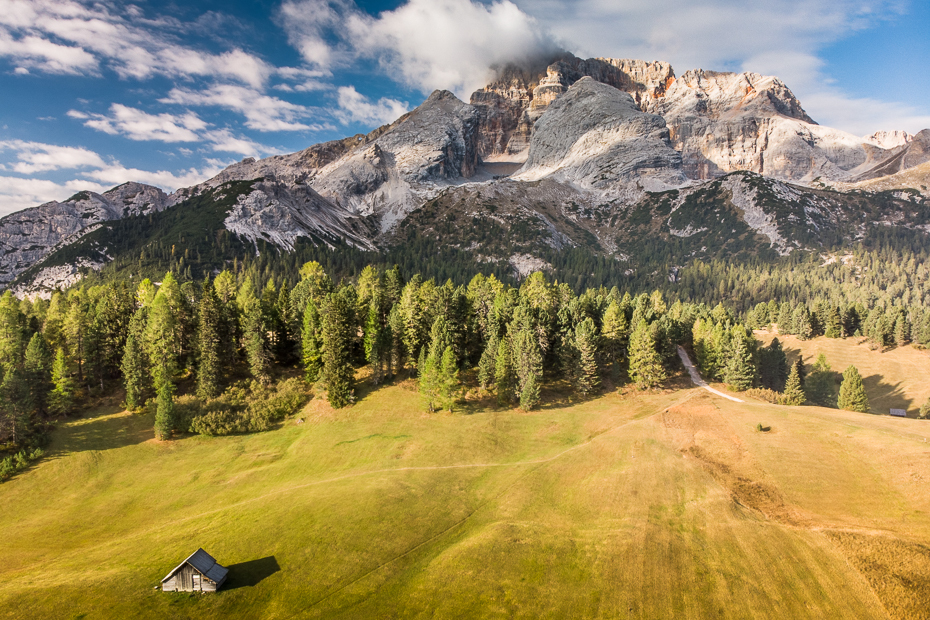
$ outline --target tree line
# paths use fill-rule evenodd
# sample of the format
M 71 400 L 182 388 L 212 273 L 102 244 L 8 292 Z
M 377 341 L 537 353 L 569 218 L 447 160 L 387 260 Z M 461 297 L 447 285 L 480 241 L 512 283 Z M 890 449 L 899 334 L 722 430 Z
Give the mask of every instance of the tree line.
M 426 410 L 454 409 L 461 396 L 464 373 L 474 372 L 474 382 L 504 404 L 531 410 L 539 405 L 544 387 L 557 381 L 584 396 L 628 381 L 643 389 L 658 386 L 677 368 L 676 348 L 679 344 L 693 350 L 699 367 L 708 379 L 723 381 L 736 390 L 765 389 L 786 403 L 827 402 L 818 392 L 819 360 L 807 377 L 802 363 L 790 368 L 778 341 L 760 348 L 751 331 L 772 324 L 799 337 L 867 335 L 879 346 L 930 341 L 930 314 L 921 307 L 826 300 L 804 303 L 765 301 L 740 312 L 721 303 L 667 302 L 662 290 L 633 294 L 604 286 L 578 291 L 537 271 L 517 286 L 479 273 L 466 284 L 440 283 L 415 275 L 405 280 L 399 267 L 366 266 L 357 277 L 335 281 L 315 260 L 303 264 L 292 284 L 266 277 L 236 260 L 231 268 L 197 282 L 182 281 L 169 271 L 160 282 L 91 282 L 52 295 L 50 300 L 17 300 L 8 290 L 0 301 L 0 435 L 6 450 L 26 450 L 23 462 L 40 447 L 35 439 L 51 417 L 70 413 L 80 399 L 124 389 L 127 409 L 154 408 L 156 435 L 163 440 L 186 430 L 214 434 L 260 430 L 296 407 L 306 389 L 280 380 L 299 372 L 303 384 L 324 393 L 334 408 L 354 401 L 356 368 L 366 366 L 375 385 L 400 375 L 416 377 Z

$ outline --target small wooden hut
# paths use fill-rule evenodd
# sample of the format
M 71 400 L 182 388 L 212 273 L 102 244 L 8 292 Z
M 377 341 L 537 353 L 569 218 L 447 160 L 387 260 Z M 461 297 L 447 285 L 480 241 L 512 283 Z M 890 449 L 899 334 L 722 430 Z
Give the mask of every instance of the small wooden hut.
M 201 548 L 199 549 L 173 569 L 162 581 L 162 591 L 215 592 L 220 588 L 227 578 L 228 569 L 218 564 L 215 559 Z
M 907 417 L 907 412 L 905 409 L 891 408 L 890 411 L 890 415 L 900 417 Z

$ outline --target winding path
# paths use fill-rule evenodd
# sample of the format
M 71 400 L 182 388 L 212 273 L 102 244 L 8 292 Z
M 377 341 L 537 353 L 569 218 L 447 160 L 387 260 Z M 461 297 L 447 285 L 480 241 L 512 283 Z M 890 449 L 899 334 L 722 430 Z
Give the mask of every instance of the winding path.
M 694 384 L 714 394 L 733 401 L 741 403 L 745 401 L 726 394 L 709 386 L 707 382 L 702 379 L 698 371 L 691 361 L 686 351 L 680 346 L 677 347 L 679 356 L 689 373 Z

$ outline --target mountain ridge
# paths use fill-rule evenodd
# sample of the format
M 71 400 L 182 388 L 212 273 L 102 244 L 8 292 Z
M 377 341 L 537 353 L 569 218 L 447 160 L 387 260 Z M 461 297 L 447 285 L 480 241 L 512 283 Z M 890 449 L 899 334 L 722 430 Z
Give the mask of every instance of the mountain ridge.
M 529 67 L 504 67 L 494 80 L 464 103 L 447 91 L 435 91 L 416 109 L 369 133 L 318 144 L 298 152 L 261 159 L 246 158 L 199 184 L 167 195 L 150 185 L 126 184 L 102 194 L 82 193 L 62 203 L 50 203 L 0 219 L 0 285 L 29 289 L 30 282 L 16 281 L 28 269 L 43 290 L 52 287 L 66 265 L 55 264 L 57 276 L 37 277 L 35 266 L 110 220 L 177 207 L 206 195 L 228 206 L 221 226 L 258 252 L 261 242 L 291 252 L 299 238 L 322 244 L 343 243 L 364 251 L 381 251 L 400 237 L 392 232 L 419 209 L 447 193 L 465 196 L 481 186 L 520 201 L 522 211 L 537 212 L 538 193 L 517 188 L 547 180 L 546 188 L 592 211 L 617 210 L 635 212 L 655 193 L 678 189 L 689 192 L 737 172 L 753 173 L 795 189 L 778 190 L 785 201 L 799 192 L 813 205 L 818 188 L 844 187 L 917 168 L 930 159 L 930 133 L 884 132 L 861 138 L 815 124 L 789 88 L 778 78 L 756 74 L 690 70 L 678 77 L 668 62 L 602 58 L 581 59 L 567 53 Z M 744 222 L 783 252 L 805 248 L 796 230 L 786 237 L 777 231 L 775 203 L 764 208 L 754 202 L 755 193 L 738 191 Z M 103 249 L 75 258 L 68 279 L 74 277 L 79 265 L 98 267 L 113 258 Z M 593 252 L 625 254 L 616 240 L 589 244 Z M 680 222 L 676 230 L 695 234 L 703 226 Z M 230 198 L 221 189 L 235 183 L 239 193 Z M 573 215 L 589 233 L 599 228 Z M 893 199 L 907 202 L 919 199 L 903 194 Z M 23 234 L 30 217 L 39 222 Z M 905 224 L 920 227 L 917 214 Z M 852 204 L 860 200 L 849 198 L 836 203 Z

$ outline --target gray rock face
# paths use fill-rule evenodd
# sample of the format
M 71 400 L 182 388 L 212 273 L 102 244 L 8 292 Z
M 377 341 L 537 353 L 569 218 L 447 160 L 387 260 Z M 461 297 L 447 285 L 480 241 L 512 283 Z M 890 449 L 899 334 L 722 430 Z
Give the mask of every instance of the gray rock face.
M 661 95 L 643 98 L 643 109 L 663 116 L 669 124 L 673 146 L 682 153 L 686 173 L 692 179 L 706 179 L 742 169 L 788 180 L 809 181 L 817 177 L 832 179 L 848 178 L 882 153 L 881 149 L 865 150 L 861 138 L 817 125 L 806 113 L 797 99 L 780 79 L 751 73 L 719 73 L 700 70 L 687 72 L 675 81 Z
M 681 169 L 681 155 L 669 146 L 669 133 L 664 120 L 659 116 L 642 112 L 631 95 L 585 76 L 573 84 L 566 93 L 552 103 L 536 124 L 525 166 L 513 177 L 518 180 L 534 181 L 546 177 L 588 188 L 607 190 L 619 184 L 634 182 L 656 189 L 678 186 L 687 181 Z
M 45 257 L 58 246 L 73 242 L 91 230 L 95 224 L 136 214 L 143 214 L 164 209 L 169 198 L 158 188 L 137 183 L 126 183 L 101 194 L 90 192 L 80 192 L 68 200 L 60 203 L 55 201 L 8 215 L 0 220 L 0 286 L 5 286 L 20 273 Z
M 293 250 L 296 241 L 300 236 L 331 245 L 333 241 L 340 240 L 361 249 L 375 249 L 369 239 L 374 232 L 358 217 L 324 199 L 309 186 L 285 184 L 273 181 L 264 181 L 253 185 L 253 192 L 238 197 L 238 202 L 229 213 L 224 223 L 226 229 L 243 239 L 255 244 L 259 241 L 269 242 L 287 251 Z
M 387 229 L 413 209 L 437 186 L 460 182 L 474 176 L 479 160 L 477 145 L 478 114 L 475 108 L 459 100 L 449 91 L 435 91 L 421 106 L 397 120 L 368 134 L 327 143 L 297 153 L 258 160 L 247 159 L 226 169 L 215 177 L 197 186 L 180 190 L 171 196 L 170 203 L 175 204 L 228 181 L 264 179 L 292 185 L 307 184 L 335 208 L 359 215 L 375 215 L 381 219 L 383 229 Z

